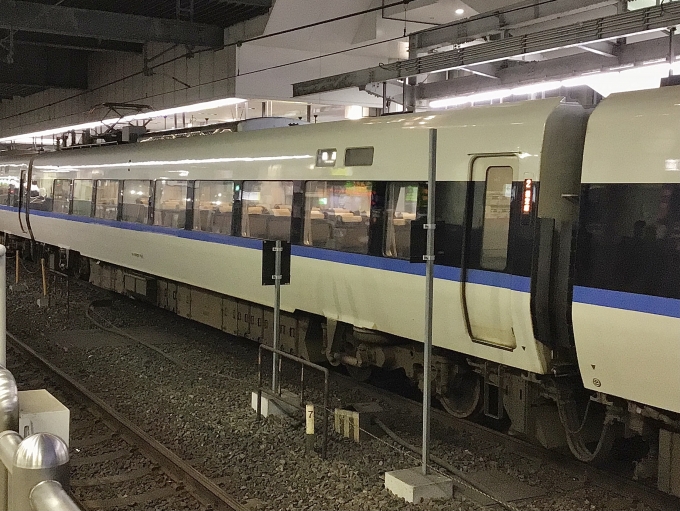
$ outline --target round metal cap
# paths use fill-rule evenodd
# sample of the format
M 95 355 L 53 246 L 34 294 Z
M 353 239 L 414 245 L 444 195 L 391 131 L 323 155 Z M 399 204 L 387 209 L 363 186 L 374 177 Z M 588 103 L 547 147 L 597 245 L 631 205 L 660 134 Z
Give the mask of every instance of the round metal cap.
M 39 469 L 59 467 L 65 464 L 69 461 L 69 456 L 68 449 L 64 442 L 57 436 L 49 433 L 38 433 L 25 438 L 18 447 L 14 457 L 14 466 L 18 468 L 29 469 Z

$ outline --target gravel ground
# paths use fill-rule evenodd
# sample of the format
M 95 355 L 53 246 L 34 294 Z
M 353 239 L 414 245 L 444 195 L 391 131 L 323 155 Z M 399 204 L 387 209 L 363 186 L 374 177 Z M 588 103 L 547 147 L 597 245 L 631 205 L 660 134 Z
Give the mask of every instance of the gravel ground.
M 397 446 L 383 436 L 358 444 L 330 433 L 327 460 L 304 450 L 304 428 L 298 420 L 273 416 L 258 423 L 250 406 L 250 392 L 257 387 L 257 348 L 252 342 L 239 339 L 154 308 L 83 285 L 71 285 L 71 316 L 67 320 L 63 301 L 45 310 L 36 307 L 39 285 L 35 275 L 28 275 L 29 291 L 8 295 L 8 330 L 19 336 L 118 410 L 219 484 L 251 510 L 353 510 L 396 509 L 458 510 L 501 509 L 497 507 L 484 507 L 457 494 L 453 500 L 408 504 L 384 489 L 384 472 L 419 465 L 419 457 Z M 587 482 L 571 479 L 538 461 L 526 459 L 495 445 L 475 439 L 473 434 L 447 430 L 433 423 L 432 453 L 470 475 L 484 469 L 505 473 L 530 486 L 544 490 L 544 496 L 514 503 L 517 509 L 536 511 L 550 510 L 567 511 L 655 511 L 649 507 L 589 486 Z M 84 315 L 92 299 L 114 298 L 110 306 L 96 308 L 97 318 L 125 329 L 146 327 L 167 332 L 167 341 L 155 346 L 183 364 L 178 365 L 143 346 L 119 337 L 115 343 L 99 343 L 89 346 L 54 343 L 48 339 L 59 331 L 96 329 Z M 390 410 L 386 407 L 385 422 L 409 442 L 420 445 L 420 419 L 402 411 Z M 368 400 L 359 390 L 347 391 L 334 387 L 331 407 Z M 321 403 L 318 391 L 311 394 L 316 403 Z

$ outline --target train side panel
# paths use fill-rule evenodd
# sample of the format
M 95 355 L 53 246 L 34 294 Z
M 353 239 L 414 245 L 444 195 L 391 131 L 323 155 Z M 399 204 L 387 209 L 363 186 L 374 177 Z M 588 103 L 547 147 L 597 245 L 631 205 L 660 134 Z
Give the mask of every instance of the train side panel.
M 589 121 L 584 156 L 579 235 L 577 240 L 576 279 L 574 291 L 573 321 L 579 364 L 586 388 L 680 413 L 680 260 L 680 100 L 680 87 L 668 87 L 656 90 L 614 95 L 604 100 L 595 110 Z

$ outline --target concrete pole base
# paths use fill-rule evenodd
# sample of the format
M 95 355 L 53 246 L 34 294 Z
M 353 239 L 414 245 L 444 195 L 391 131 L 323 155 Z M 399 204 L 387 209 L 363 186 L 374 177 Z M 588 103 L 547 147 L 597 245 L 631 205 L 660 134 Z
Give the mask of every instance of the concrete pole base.
M 261 413 L 264 418 L 270 415 L 278 415 L 299 416 L 301 413 L 298 405 L 292 403 L 299 403 L 299 396 L 293 393 L 283 390 L 281 396 L 274 394 L 269 390 L 263 390 L 261 400 Z M 251 408 L 257 412 L 257 399 L 258 395 L 257 391 L 253 391 L 251 395 Z
M 446 477 L 438 474 L 431 473 L 423 476 L 421 467 L 411 468 L 388 472 L 385 473 L 385 488 L 410 503 L 419 503 L 431 499 L 451 499 L 453 495 L 453 484 L 452 479 Z

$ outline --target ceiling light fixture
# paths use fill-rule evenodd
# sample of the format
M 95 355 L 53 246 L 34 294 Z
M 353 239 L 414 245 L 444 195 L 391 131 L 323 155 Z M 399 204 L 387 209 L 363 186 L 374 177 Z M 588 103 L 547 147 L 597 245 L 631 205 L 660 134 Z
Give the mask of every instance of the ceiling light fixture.
M 455 14 L 457 15 L 461 15 L 465 13 L 464 9 L 460 8 L 459 8 L 455 10 Z
M 669 68 L 676 74 L 680 74 L 680 62 L 676 62 L 671 67 L 667 63 L 653 64 L 614 71 L 587 74 L 559 81 L 542 82 L 510 88 L 492 90 L 478 93 L 435 100 L 429 102 L 429 107 L 436 109 L 504 99 L 513 96 L 520 96 L 541 93 L 556 90 L 563 87 L 567 88 L 586 85 L 590 87 L 604 97 L 614 93 L 655 88 L 659 87 L 661 78 L 668 76 Z

